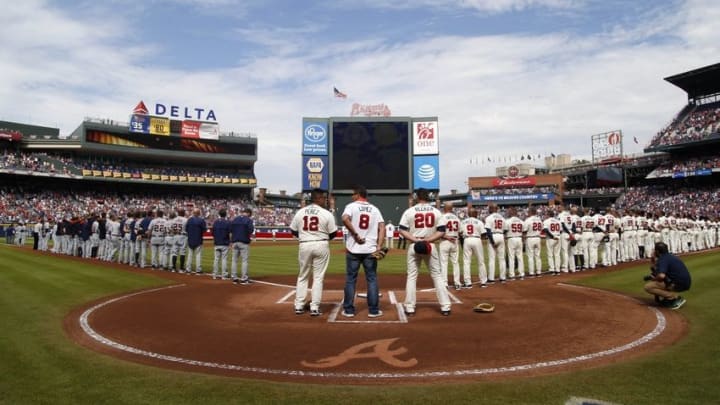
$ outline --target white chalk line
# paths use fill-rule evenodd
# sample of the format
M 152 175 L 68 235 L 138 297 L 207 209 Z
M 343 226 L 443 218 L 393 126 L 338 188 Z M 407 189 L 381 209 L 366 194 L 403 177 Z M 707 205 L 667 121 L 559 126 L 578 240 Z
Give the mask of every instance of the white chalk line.
M 88 319 L 92 313 L 98 309 L 124 299 L 143 294 L 179 287 L 185 285 L 175 285 L 155 289 L 142 291 L 111 299 L 98 304 L 86 310 L 79 318 L 80 326 L 87 335 L 99 343 L 128 353 L 174 363 L 209 368 L 259 374 L 322 378 L 387 379 L 421 378 L 426 377 L 457 377 L 519 372 L 527 371 L 550 367 L 562 366 L 595 359 L 620 353 L 637 347 L 647 343 L 661 334 L 666 327 L 666 319 L 660 311 L 652 307 L 647 307 L 656 316 L 656 326 L 651 332 L 627 344 L 601 351 L 568 358 L 513 366 L 486 368 L 476 368 L 456 370 L 444 370 L 413 372 L 380 372 L 376 373 L 358 372 L 325 372 L 301 370 L 254 367 L 239 365 L 195 360 L 148 351 L 123 344 L 104 337 L 93 329 L 89 324 Z

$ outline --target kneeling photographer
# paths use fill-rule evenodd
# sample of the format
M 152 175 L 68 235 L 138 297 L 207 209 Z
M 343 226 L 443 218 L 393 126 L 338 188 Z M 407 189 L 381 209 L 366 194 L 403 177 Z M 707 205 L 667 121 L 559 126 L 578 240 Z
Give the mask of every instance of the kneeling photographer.
M 672 309 L 678 309 L 684 305 L 686 300 L 676 293 L 689 290 L 691 285 L 691 276 L 685 264 L 677 257 L 669 253 L 667 244 L 659 242 L 654 245 L 654 254 L 651 260 L 652 265 L 651 270 L 652 274 L 643 278 L 647 282 L 644 287 L 645 291 L 655 296 L 655 300 L 662 306 Z

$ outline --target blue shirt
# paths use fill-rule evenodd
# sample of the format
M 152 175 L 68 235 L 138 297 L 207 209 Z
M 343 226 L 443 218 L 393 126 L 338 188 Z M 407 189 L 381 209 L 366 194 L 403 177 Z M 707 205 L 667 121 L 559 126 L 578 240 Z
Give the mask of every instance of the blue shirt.
M 230 241 L 230 223 L 227 219 L 223 218 L 218 218 L 213 224 L 212 229 L 212 233 L 214 240 L 214 244 L 217 246 L 225 246 L 229 245 Z
M 691 276 L 685 264 L 677 257 L 669 253 L 665 253 L 658 258 L 655 265 L 657 274 L 664 273 L 666 276 L 665 284 L 675 284 L 675 291 L 684 291 L 689 289 L 691 285 Z
M 239 215 L 233 219 L 230 225 L 230 228 L 232 236 L 232 242 L 236 242 L 251 243 L 251 236 L 254 230 L 253 221 L 247 216 L 243 215 Z
M 206 230 L 206 223 L 204 219 L 196 216 L 193 216 L 188 219 L 185 229 L 188 239 L 188 246 L 193 249 L 198 247 L 202 245 L 203 241 L 203 236 Z

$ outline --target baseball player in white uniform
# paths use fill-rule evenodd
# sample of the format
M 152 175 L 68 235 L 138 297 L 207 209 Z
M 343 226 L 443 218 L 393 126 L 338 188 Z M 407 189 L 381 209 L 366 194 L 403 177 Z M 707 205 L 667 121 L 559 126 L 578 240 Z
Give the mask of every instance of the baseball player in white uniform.
M 597 248 L 594 234 L 594 230 L 596 226 L 595 218 L 591 213 L 590 209 L 585 209 L 585 215 L 581 218 L 582 224 L 582 249 L 581 251 L 584 257 L 584 268 L 589 269 L 594 269 L 596 266 L 598 254 L 597 253 Z
M 609 267 L 609 257 L 607 253 L 608 250 L 609 238 L 607 231 L 607 220 L 605 212 L 599 212 L 594 214 L 593 218 L 595 223 L 594 243 L 596 247 L 595 252 L 595 265 L 600 264 L 605 267 Z
M 467 288 L 472 288 L 471 262 L 474 255 L 477 262 L 480 285 L 482 287 L 487 287 L 488 280 L 495 280 L 492 273 L 489 279 L 484 258 L 484 251 L 482 239 L 482 234 L 485 228 L 483 223 L 478 217 L 478 211 L 471 207 L 468 211 L 468 217 L 461 222 L 460 231 L 463 237 L 463 282 L 462 287 Z M 455 280 L 456 288 L 459 281 L 459 276 Z
M 553 211 L 549 210 L 547 213 L 547 217 L 543 223 L 543 231 L 546 236 L 546 246 L 548 262 L 548 272 L 552 275 L 556 275 L 560 272 L 561 260 L 561 248 L 560 250 L 562 233 L 562 224 L 558 218 L 556 218 Z M 540 277 L 540 271 L 536 274 Z
M 603 261 L 613 266 L 618 264 L 619 248 L 619 238 L 618 229 L 619 221 L 616 215 L 616 211 L 609 208 L 605 216 L 606 229 L 609 239 L 606 245 L 606 249 L 604 253 L 607 256 L 607 260 L 603 259 Z
M 311 204 L 298 210 L 292 221 L 290 226 L 292 234 L 299 239 L 299 250 L 298 254 L 299 268 L 299 273 L 296 285 L 296 295 L 294 304 L 295 314 L 303 315 L 310 274 L 312 270 L 313 277 L 310 307 L 310 316 L 321 316 L 320 305 L 322 297 L 324 276 L 328 266 L 330 257 L 329 241 L 335 237 L 338 231 L 333 214 L 325 208 L 328 197 L 326 191 L 319 189 L 314 189 L 311 193 Z
M 524 223 L 517 215 L 517 211 L 514 207 L 510 207 L 507 212 L 509 217 L 505 222 L 505 232 L 507 236 L 507 250 L 509 269 L 509 279 L 515 279 L 517 272 L 517 276 L 520 280 L 524 279 L 523 239 Z
M 638 253 L 638 247 L 636 237 L 636 229 L 635 218 L 632 211 L 629 210 L 621 219 L 621 223 L 623 247 L 623 255 L 622 257 L 623 261 L 629 261 L 637 259 Z
M 574 249 L 570 245 L 570 240 L 574 237 L 572 229 L 573 229 L 573 221 L 572 214 L 560 204 L 560 212 L 558 215 L 558 219 L 561 223 L 562 231 L 560 242 L 561 256 L 561 262 L 557 264 L 562 272 L 567 273 L 569 270 L 575 272 L 575 266 Z
M 459 255 L 459 241 L 460 221 L 453 211 L 453 206 L 451 202 L 446 202 L 443 207 L 444 212 L 439 222 L 445 225 L 445 234 L 439 244 L 439 258 L 442 272 L 446 285 L 449 285 L 449 265 L 452 264 L 453 270 L 454 289 L 459 290 L 461 286 L 460 281 L 460 268 L 458 259 Z
M 405 313 L 409 316 L 414 316 L 416 309 L 416 286 L 418 273 L 421 263 L 425 263 L 431 275 L 442 315 L 447 317 L 451 313 L 451 304 L 442 274 L 437 251 L 433 243 L 442 238 L 445 232 L 445 225 L 441 223 L 442 213 L 434 207 L 428 203 L 429 199 L 429 192 L 422 188 L 415 191 L 417 203 L 403 213 L 399 226 L 401 234 L 412 243 L 407 251 L 407 271 L 406 294 L 404 303 Z M 415 245 L 424 242 L 429 244 L 429 251 L 417 254 Z
M 681 253 L 680 244 L 680 232 L 679 234 L 677 215 L 676 213 L 671 213 L 668 218 L 669 226 L 670 229 L 669 234 L 670 243 L 669 245 L 670 249 L 670 253 L 676 254 Z
M 496 204 L 491 204 L 488 208 L 490 213 L 485 220 L 485 227 L 488 238 L 489 245 L 488 250 L 489 257 L 488 262 L 488 283 L 494 282 L 495 274 L 495 265 L 497 260 L 499 267 L 499 278 L 501 282 L 505 282 L 506 278 L 505 241 L 504 235 L 505 227 L 505 218 L 497 212 L 498 208 Z
M 537 209 L 534 207 L 529 207 L 528 212 L 528 217 L 524 222 L 524 229 L 526 245 L 527 265 L 529 276 L 541 276 L 542 269 L 541 250 L 541 237 L 544 227 L 544 223 L 537 214 Z M 559 245 L 556 243 L 558 250 L 558 260 L 559 258 Z
M 389 250 L 394 248 L 394 237 L 395 227 L 392 223 L 392 221 L 388 221 L 388 222 L 385 226 L 385 233 L 386 231 L 385 240 L 386 246 Z

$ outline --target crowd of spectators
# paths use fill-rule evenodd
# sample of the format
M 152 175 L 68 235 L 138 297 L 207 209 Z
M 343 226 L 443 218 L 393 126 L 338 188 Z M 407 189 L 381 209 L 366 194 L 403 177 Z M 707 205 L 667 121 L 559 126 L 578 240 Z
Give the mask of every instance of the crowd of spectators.
M 100 158 L 92 157 L 77 157 L 73 159 L 73 165 L 80 170 L 89 170 L 118 172 L 136 174 L 145 173 L 172 176 L 181 176 L 223 178 L 247 178 L 251 177 L 250 172 L 245 173 L 234 169 L 225 169 L 215 168 L 211 169 L 203 168 L 189 168 L 185 166 L 154 165 L 146 163 L 137 163 L 105 157 Z
M 711 135 L 720 131 L 720 106 L 716 103 L 695 107 L 690 113 L 676 117 L 670 125 L 658 133 L 651 141 L 649 147 L 672 145 L 701 140 L 706 138 Z
M 653 212 L 661 211 L 668 213 L 684 213 L 696 217 L 704 216 L 710 218 L 720 218 L 720 188 L 714 187 L 694 188 L 676 187 L 669 185 L 662 186 L 652 186 L 636 187 L 619 197 L 615 204 L 618 209 L 632 209 Z
M 558 191 L 557 187 L 547 186 L 542 187 L 535 187 L 513 188 L 502 188 L 480 189 L 478 191 L 479 195 L 510 195 L 533 194 L 538 194 L 557 193 Z
M 597 195 L 616 194 L 620 194 L 626 191 L 625 187 L 600 187 L 596 188 L 579 188 L 569 189 L 565 191 L 565 195 Z M 628 189 L 632 189 L 629 186 Z
M 3 150 L 0 156 L 0 169 L 15 170 L 23 170 L 33 172 L 51 173 L 64 172 L 63 168 L 56 167 L 55 163 L 46 160 L 48 154 L 42 153 L 12 152 L 7 150 Z
M 218 215 L 219 209 L 224 208 L 231 213 L 240 211 L 245 208 L 250 208 L 256 211 L 253 216 L 257 223 L 269 226 L 274 225 L 288 225 L 288 212 L 282 210 L 262 209 L 257 210 L 253 201 L 239 198 L 215 198 L 198 195 L 182 196 L 174 195 L 165 197 L 151 196 L 144 194 L 95 192 L 91 191 L 79 192 L 39 191 L 27 191 L 19 187 L 0 187 L 0 223 L 32 222 L 42 217 L 56 220 L 70 216 L 83 216 L 90 213 L 105 212 L 123 216 L 129 212 L 144 211 L 155 209 L 162 209 L 168 212 L 181 208 L 188 210 L 199 206 L 207 222 L 212 223 Z
M 665 175 L 680 172 L 697 171 L 695 170 L 720 168 L 720 157 L 714 156 L 708 156 L 704 157 L 674 159 L 658 166 L 653 173 L 657 175 Z
M 195 169 L 182 166 L 156 165 L 145 163 L 134 163 L 106 157 L 101 158 L 83 157 L 69 157 L 61 154 L 33 153 L 21 151 L 17 152 L 4 149 L 0 155 L 0 169 L 17 170 L 23 170 L 42 173 L 56 173 L 81 175 L 83 170 L 92 170 L 104 172 L 113 172 L 130 173 L 137 179 L 142 173 L 175 176 L 204 177 L 229 179 L 250 178 L 254 177 L 249 171 L 215 168 L 211 169 L 203 168 Z

